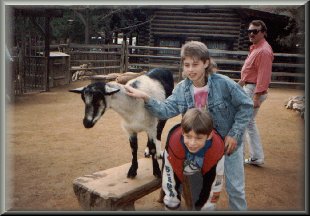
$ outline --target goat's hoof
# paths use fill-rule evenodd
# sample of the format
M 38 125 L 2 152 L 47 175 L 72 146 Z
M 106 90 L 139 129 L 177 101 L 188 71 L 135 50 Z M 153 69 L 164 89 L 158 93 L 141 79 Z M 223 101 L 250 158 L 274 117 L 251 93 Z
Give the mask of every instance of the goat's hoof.
M 131 178 L 131 179 L 135 178 L 136 174 L 137 176 L 137 171 L 131 168 L 130 168 L 127 175 L 127 178 Z
M 164 151 L 160 151 L 159 153 L 156 153 L 157 159 L 163 159 L 163 157 Z
M 147 146 L 144 151 L 144 154 L 145 158 L 149 158 L 150 156 L 149 148 Z
M 127 179 L 128 178 L 132 179 L 136 177 L 137 174 L 135 173 L 132 174 L 128 173 L 127 175 Z
M 160 171 L 158 172 L 153 172 L 153 175 L 157 178 L 159 179 L 162 178 L 161 172 Z

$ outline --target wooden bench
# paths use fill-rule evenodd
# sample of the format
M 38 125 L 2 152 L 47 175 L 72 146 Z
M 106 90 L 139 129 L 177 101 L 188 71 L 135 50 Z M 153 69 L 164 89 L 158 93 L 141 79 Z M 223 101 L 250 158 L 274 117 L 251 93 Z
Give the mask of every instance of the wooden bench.
M 137 176 L 133 179 L 127 178 L 127 173 L 131 164 L 129 163 L 116 167 L 101 171 L 75 179 L 73 183 L 73 189 L 81 207 L 85 210 L 135 210 L 134 204 L 136 200 L 160 188 L 161 186 L 161 179 L 153 177 L 152 162 L 150 158 L 143 158 L 138 160 L 139 167 L 137 172 Z M 159 160 L 160 166 L 161 167 L 162 160 Z

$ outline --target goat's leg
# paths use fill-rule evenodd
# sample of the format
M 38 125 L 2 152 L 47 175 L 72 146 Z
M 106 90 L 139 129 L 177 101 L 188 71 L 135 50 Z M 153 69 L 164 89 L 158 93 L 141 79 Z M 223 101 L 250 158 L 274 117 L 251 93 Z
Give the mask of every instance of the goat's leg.
M 162 132 L 167 121 L 168 120 L 158 120 L 156 137 L 157 141 L 156 139 L 156 145 L 155 143 L 157 155 L 158 158 L 162 158 L 163 151 L 161 149 L 161 138 Z M 150 158 L 150 151 L 148 147 L 147 146 L 144 152 L 144 156 L 148 158 L 149 156 Z
M 157 148 L 157 154 L 159 158 L 163 158 L 163 151 L 161 149 L 161 140 L 162 132 L 167 121 L 168 120 L 159 120 L 157 126 L 157 136 L 156 134 L 157 142 L 158 142 L 156 146 Z
M 147 159 L 148 158 L 150 157 L 150 154 L 148 146 L 145 148 L 144 155 Z
M 127 175 L 128 178 L 134 178 L 137 174 L 138 164 L 137 157 L 138 143 L 137 138 L 137 134 L 135 133 L 131 135 L 129 139 L 130 145 L 132 152 L 132 163 Z
M 150 151 L 150 153 L 152 157 L 153 173 L 154 176 L 158 178 L 161 178 L 161 172 L 158 161 L 157 160 L 156 148 L 154 140 L 154 138 L 148 137 L 148 141 L 147 145 Z

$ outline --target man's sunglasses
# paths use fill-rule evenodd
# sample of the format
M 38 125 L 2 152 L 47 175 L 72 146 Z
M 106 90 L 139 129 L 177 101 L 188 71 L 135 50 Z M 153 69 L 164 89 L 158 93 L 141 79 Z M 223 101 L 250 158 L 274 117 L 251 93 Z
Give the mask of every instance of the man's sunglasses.
M 258 34 L 259 31 L 263 31 L 262 30 L 254 29 L 250 30 L 249 28 L 247 31 L 248 35 L 249 34 L 253 33 L 254 35 Z

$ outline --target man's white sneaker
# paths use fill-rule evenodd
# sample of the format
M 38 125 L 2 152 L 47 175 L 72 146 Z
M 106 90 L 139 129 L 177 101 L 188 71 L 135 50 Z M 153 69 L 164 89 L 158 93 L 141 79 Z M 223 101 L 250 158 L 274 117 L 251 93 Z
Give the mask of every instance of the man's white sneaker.
M 260 165 L 264 164 L 264 160 L 262 159 L 257 159 L 247 158 L 249 159 L 245 159 L 244 164 L 256 165 Z

